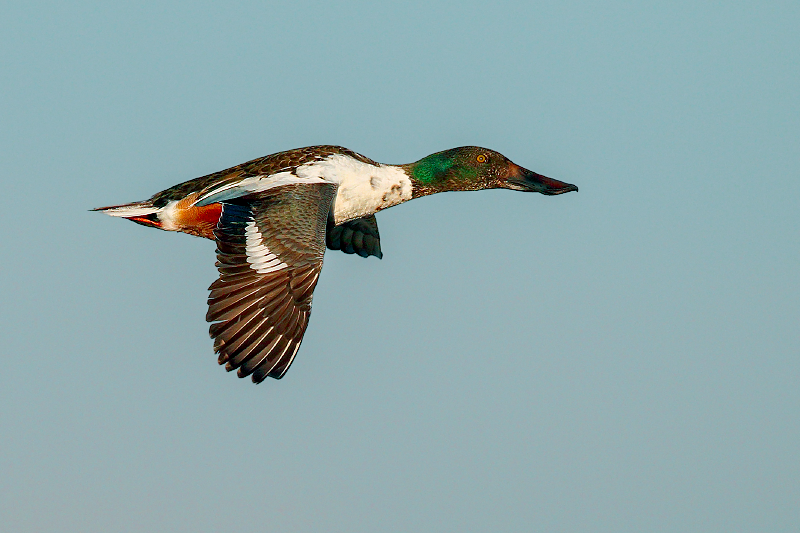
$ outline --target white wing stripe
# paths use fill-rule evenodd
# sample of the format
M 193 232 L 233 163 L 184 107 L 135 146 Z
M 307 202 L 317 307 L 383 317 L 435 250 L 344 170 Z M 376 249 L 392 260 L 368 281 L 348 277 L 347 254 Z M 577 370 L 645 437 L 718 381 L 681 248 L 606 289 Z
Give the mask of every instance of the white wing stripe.
M 211 191 L 199 198 L 195 205 L 202 207 L 203 206 L 232 199 L 252 193 L 264 191 L 269 189 L 286 185 L 295 184 L 330 183 L 331 182 L 320 177 L 299 177 L 291 172 L 279 172 L 279 173 L 268 175 L 253 176 L 232 184 L 227 184 Z
M 260 267 L 269 267 L 278 265 L 282 263 L 277 257 L 271 256 L 273 257 L 249 257 L 246 259 L 249 264 L 253 265 L 257 265 Z
M 280 258 L 279 260 L 274 254 L 269 253 L 265 254 L 261 254 L 257 255 L 248 254 L 247 262 L 251 263 L 261 263 L 276 262 L 280 262 Z
M 288 265 L 282 261 L 264 245 L 262 235 L 254 221 L 249 221 L 245 228 L 245 249 L 247 257 L 246 261 L 249 263 L 251 268 L 260 274 L 265 274 L 283 269 L 288 268 Z

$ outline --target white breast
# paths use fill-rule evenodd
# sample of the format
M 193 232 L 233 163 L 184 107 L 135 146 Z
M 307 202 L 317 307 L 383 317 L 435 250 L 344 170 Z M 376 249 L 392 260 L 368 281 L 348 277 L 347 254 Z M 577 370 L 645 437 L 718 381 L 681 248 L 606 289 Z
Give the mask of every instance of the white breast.
M 406 201 L 412 198 L 412 182 L 401 168 L 389 165 L 372 165 L 342 154 L 334 154 L 323 160 L 301 166 L 296 169 L 296 175 L 301 178 L 310 179 L 322 179 L 339 184 L 339 186 L 334 204 L 334 219 L 337 224 L 350 220 L 363 217 Z

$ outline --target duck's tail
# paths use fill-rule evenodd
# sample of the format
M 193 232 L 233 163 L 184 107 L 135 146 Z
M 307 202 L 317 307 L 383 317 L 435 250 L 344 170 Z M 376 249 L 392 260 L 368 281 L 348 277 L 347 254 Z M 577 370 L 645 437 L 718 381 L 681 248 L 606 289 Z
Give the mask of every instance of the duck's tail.
M 120 205 L 103 207 L 92 209 L 92 211 L 99 211 L 111 216 L 124 218 L 143 225 L 161 228 L 161 223 L 158 217 L 158 213 L 161 208 L 156 207 L 149 201 L 137 202 Z

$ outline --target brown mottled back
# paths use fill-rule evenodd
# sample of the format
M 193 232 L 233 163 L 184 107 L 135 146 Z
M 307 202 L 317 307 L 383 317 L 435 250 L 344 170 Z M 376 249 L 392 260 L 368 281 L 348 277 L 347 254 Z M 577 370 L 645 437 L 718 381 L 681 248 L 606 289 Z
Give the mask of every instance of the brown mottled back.
M 264 175 L 269 175 L 285 171 L 291 171 L 304 164 L 323 159 L 333 154 L 342 154 L 347 155 L 365 163 L 377 165 L 375 161 L 341 146 L 329 145 L 321 145 L 290 150 L 258 158 L 224 170 L 183 182 L 158 193 L 151 198 L 152 204 L 156 207 L 162 207 L 171 201 L 177 201 L 194 192 L 201 192 L 212 185 L 216 188 L 231 182 L 237 182 L 249 177 Z

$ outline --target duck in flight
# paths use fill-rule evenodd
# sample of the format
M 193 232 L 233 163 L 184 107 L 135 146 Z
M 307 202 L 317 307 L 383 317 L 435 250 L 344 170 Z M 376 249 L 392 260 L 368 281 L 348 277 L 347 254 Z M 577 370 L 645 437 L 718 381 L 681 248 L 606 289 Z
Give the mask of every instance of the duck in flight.
M 325 248 L 365 257 L 382 255 L 375 213 L 413 199 L 440 192 L 504 188 L 519 191 L 556 195 L 578 190 L 577 186 L 548 178 L 517 165 L 496 151 L 473 146 L 456 148 L 435 153 L 413 163 L 401 165 L 381 164 L 350 150 L 336 146 L 313 146 L 273 154 L 170 187 L 145 201 L 94 209 L 110 215 L 168 231 L 178 231 L 215 240 L 219 277 L 210 287 L 207 318 L 219 363 L 229 371 L 236 369 L 239 377 L 251 376 L 254 383 L 260 383 L 267 377 L 282 379 L 295 357 L 308 324 L 313 292 L 322 267 Z

